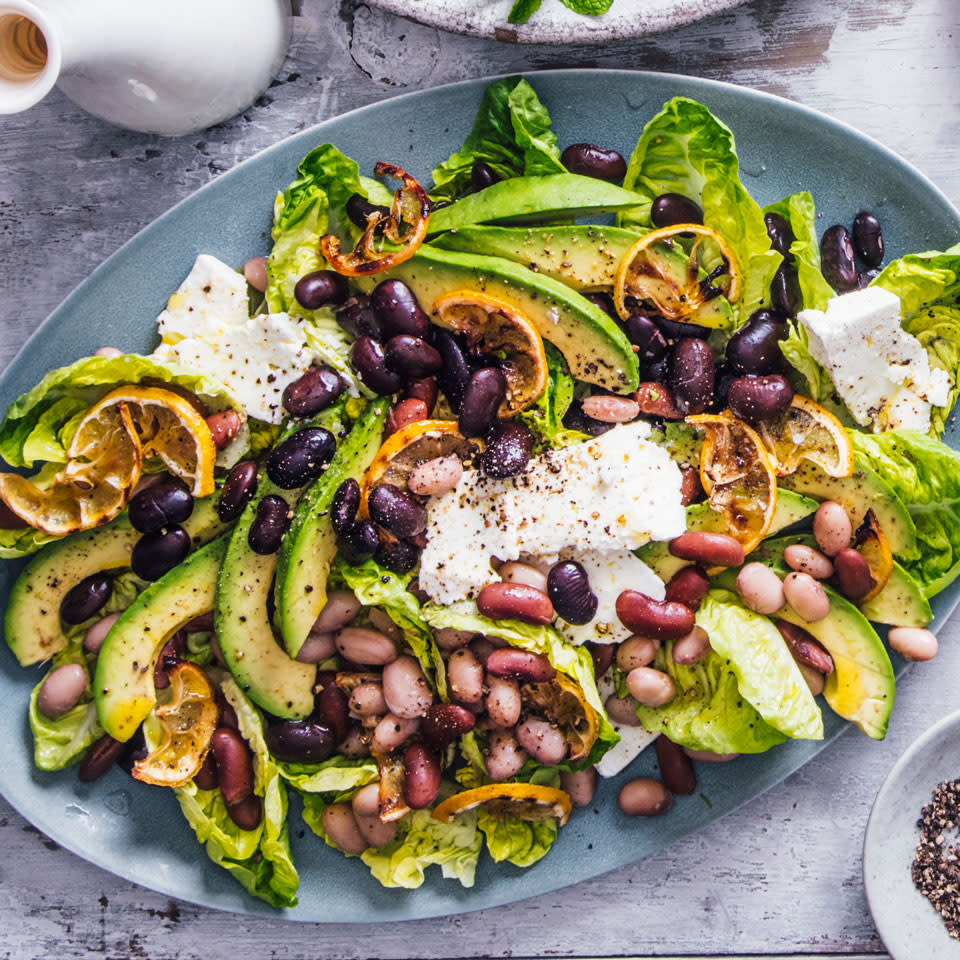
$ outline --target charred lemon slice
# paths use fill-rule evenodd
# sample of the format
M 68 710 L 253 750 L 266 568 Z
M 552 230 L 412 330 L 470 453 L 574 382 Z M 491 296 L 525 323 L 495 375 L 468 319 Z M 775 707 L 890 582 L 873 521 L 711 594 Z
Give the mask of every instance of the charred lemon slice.
M 209 749 L 212 736 L 217 726 L 218 710 L 214 697 L 214 690 L 204 671 L 191 662 L 181 662 L 169 671 L 170 687 L 158 692 L 159 703 L 154 712 L 162 730 L 161 740 L 156 748 L 134 764 L 132 774 L 134 778 L 153 785 L 172 787 L 183 786 L 197 775 Z
M 541 785 L 511 782 L 489 784 L 457 793 L 440 803 L 433 811 L 434 818 L 449 823 L 456 815 L 483 806 L 495 818 L 499 819 L 508 814 L 526 821 L 535 821 L 556 818 L 561 826 L 567 823 L 571 809 L 571 798 L 564 790 Z
M 34 528 L 56 535 L 66 535 L 107 523 L 121 512 L 140 476 L 142 460 L 141 446 L 130 410 L 125 403 L 105 404 L 101 401 L 86 414 L 78 426 L 67 452 L 68 462 L 49 482 L 40 484 L 15 474 L 0 474 L 0 498 L 13 513 Z
M 700 477 L 711 508 L 724 519 L 727 533 L 740 541 L 746 554 L 756 547 L 765 536 L 772 522 L 776 507 L 777 493 L 776 474 L 774 464 L 756 431 L 727 410 L 717 414 L 701 414 L 688 417 L 686 422 L 706 431 L 700 462 Z
M 521 689 L 521 697 L 525 708 L 546 718 L 560 729 L 568 746 L 568 761 L 575 762 L 588 757 L 598 735 L 599 724 L 596 712 L 585 699 L 579 685 L 565 675 L 558 673 L 553 679 L 539 683 L 525 684 Z
M 759 431 L 764 444 L 774 460 L 778 476 L 787 476 L 795 471 L 803 460 L 810 460 L 831 476 L 840 478 L 852 476 L 854 469 L 854 452 L 852 442 L 839 419 L 823 407 L 805 396 L 795 395 L 789 407 L 779 417 L 759 423 Z
M 738 261 L 732 249 L 716 231 L 699 224 L 677 224 L 651 231 L 636 242 L 620 261 L 614 277 L 614 302 L 618 314 L 625 319 L 631 314 L 633 304 L 644 304 L 669 320 L 694 323 L 713 328 L 725 327 L 729 321 L 729 305 L 739 300 L 741 283 Z
M 887 538 L 880 526 L 873 509 L 867 511 L 863 521 L 854 534 L 854 543 L 856 548 L 866 560 L 869 566 L 872 583 L 870 591 L 860 600 L 861 604 L 871 599 L 881 592 L 892 574 L 894 562 L 892 551 Z
M 468 348 L 476 353 L 497 356 L 507 381 L 507 395 L 499 411 L 499 417 L 509 417 L 527 408 L 539 398 L 547 385 L 548 369 L 542 338 L 528 318 L 513 305 L 476 290 L 459 290 L 438 298 L 434 304 L 434 312 L 438 326 L 466 335 Z

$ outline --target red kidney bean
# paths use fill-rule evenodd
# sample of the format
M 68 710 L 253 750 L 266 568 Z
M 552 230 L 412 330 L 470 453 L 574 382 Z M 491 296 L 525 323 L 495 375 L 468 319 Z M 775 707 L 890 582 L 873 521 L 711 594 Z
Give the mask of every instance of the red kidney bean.
M 414 497 L 390 483 L 382 483 L 373 488 L 368 497 L 368 506 L 371 518 L 377 523 L 398 537 L 405 538 L 415 537 L 426 529 L 427 515 L 425 508 Z
M 338 738 L 329 724 L 312 718 L 301 720 L 271 720 L 266 726 L 264 733 L 266 743 L 272 755 L 281 760 L 294 763 L 320 763 L 326 760 L 333 754 Z
M 354 663 L 366 665 L 383 666 L 396 660 L 398 656 L 397 650 L 392 640 L 381 632 L 361 627 L 345 627 L 335 634 L 335 643 L 338 651 L 348 660 Z
M 828 557 L 816 550 L 803 544 L 793 544 L 784 549 L 784 559 L 788 566 L 793 570 L 806 573 L 819 580 L 825 580 L 832 576 L 834 572 L 833 564 Z
M 845 226 L 837 224 L 828 228 L 822 236 L 820 245 L 821 261 L 821 269 L 824 277 L 837 292 L 846 292 L 855 288 L 857 283 L 857 273 L 852 239 Z
M 657 382 L 641 382 L 634 397 L 638 404 L 641 413 L 665 419 L 681 419 L 682 415 L 679 409 L 673 393 L 665 384 Z
M 417 465 L 411 472 L 407 482 L 407 488 L 411 493 L 423 496 L 439 495 L 454 489 L 461 479 L 463 472 L 463 464 L 457 455 L 449 455 L 432 459 Z
M 701 626 L 697 625 L 689 634 L 675 641 L 671 653 L 675 663 L 683 665 L 690 665 L 700 662 L 711 650 L 709 635 Z
M 355 687 L 349 696 L 349 707 L 351 714 L 363 718 L 383 716 L 389 711 L 379 683 L 369 682 L 364 682 Z
M 318 674 L 318 684 L 315 688 L 314 710 L 309 720 L 318 721 L 330 728 L 336 743 L 340 741 L 347 735 L 350 721 L 347 693 L 336 684 L 336 673 L 330 671 Z
M 637 778 L 627 782 L 621 789 L 618 796 L 618 803 L 622 812 L 630 816 L 657 816 L 667 813 L 673 805 L 673 794 L 660 782 L 651 778 Z
M 327 408 L 340 396 L 345 386 L 344 379 L 335 371 L 325 366 L 311 366 L 303 375 L 286 386 L 282 395 L 282 405 L 287 412 L 295 416 L 302 417 L 312 416 Z
M 481 590 L 477 598 L 477 604 L 480 614 L 493 620 L 518 619 L 531 624 L 546 625 L 552 621 L 554 614 L 553 606 L 548 596 L 535 588 L 522 583 L 510 583 L 501 582 L 488 585 Z
M 516 726 L 515 733 L 517 741 L 537 762 L 547 766 L 554 766 L 565 758 L 567 751 L 567 744 L 560 730 L 546 721 L 535 717 L 530 717 Z
M 796 238 L 789 221 L 780 214 L 771 212 L 764 215 L 764 219 L 767 233 L 770 240 L 771 247 L 782 255 L 785 260 L 792 261 L 793 256 L 789 249 Z
M 584 398 L 582 405 L 583 412 L 593 419 L 607 423 L 626 423 L 634 420 L 640 415 L 640 407 L 638 402 L 633 398 L 605 395 L 595 395 Z
M 607 714 L 614 723 L 625 726 L 636 727 L 642 726 L 636 712 L 639 703 L 631 696 L 620 698 L 615 694 L 611 694 L 606 699 L 604 705 Z
M 130 558 L 131 567 L 136 574 L 143 579 L 151 582 L 157 580 L 178 565 L 185 559 L 191 548 L 191 537 L 182 527 L 174 525 L 163 530 L 141 536 L 134 546 Z
M 561 155 L 561 163 L 572 173 L 618 184 L 622 182 L 626 174 L 626 161 L 617 151 L 600 147 L 590 143 L 575 143 L 565 148 Z
M 695 622 L 694 611 L 683 604 L 672 601 L 658 601 L 638 591 L 626 590 L 619 595 L 616 602 L 616 612 L 623 625 L 633 633 L 659 640 L 676 639 L 688 633 L 693 627 Z
M 868 267 L 878 267 L 882 262 L 884 255 L 884 245 L 881 226 L 879 220 L 871 213 L 865 210 L 859 212 L 853 221 L 853 242 L 856 252 Z
M 781 609 L 786 602 L 781 579 L 774 570 L 762 563 L 752 562 L 743 566 L 736 579 L 736 586 L 738 594 L 748 608 L 760 614 L 769 615 Z
M 402 377 L 386 367 L 384 347 L 380 342 L 368 336 L 362 336 L 351 344 L 350 355 L 351 367 L 363 383 L 375 393 L 381 395 L 390 395 L 399 391 L 403 382 Z
M 848 546 L 853 534 L 852 523 L 843 506 L 837 502 L 825 501 L 818 507 L 813 520 L 813 533 L 819 547 L 828 557 L 833 557 L 842 549 Z
M 684 415 L 704 412 L 713 398 L 715 376 L 713 354 L 706 340 L 693 337 L 684 337 L 676 344 L 670 369 L 670 385 L 677 408 Z
M 725 534 L 689 531 L 670 541 L 668 545 L 669 552 L 676 557 L 702 564 L 726 566 L 738 566 L 744 562 L 744 552 L 742 544 L 734 538 Z
M 319 476 L 336 452 L 336 441 L 331 431 L 318 427 L 306 427 L 296 432 L 279 443 L 268 455 L 265 462 L 267 475 L 274 484 L 284 490 L 296 489 Z
M 887 639 L 890 646 L 906 660 L 916 662 L 929 660 L 935 657 L 938 651 L 938 641 L 936 635 L 929 630 L 923 628 L 909 627 L 895 627 L 888 632 Z
M 694 793 L 697 783 L 697 778 L 690 758 L 684 753 L 683 749 L 662 734 L 655 740 L 655 749 L 658 763 L 660 768 L 663 785 L 674 794 L 685 795 L 690 795 Z
M 820 582 L 803 573 L 791 572 L 784 580 L 784 592 L 788 603 L 801 618 L 808 622 L 815 622 L 824 619 L 830 612 L 830 602 Z
M 777 269 L 771 281 L 770 290 L 771 305 L 782 315 L 793 317 L 801 310 L 803 305 L 802 292 L 797 271 L 794 265 L 784 260 Z
M 420 718 L 426 713 L 432 702 L 433 696 L 428 682 L 417 660 L 404 654 L 385 666 L 382 675 L 383 694 L 392 713 L 404 719 Z
M 593 799 L 597 781 L 597 773 L 593 766 L 579 771 L 562 771 L 561 776 L 561 788 L 568 793 L 574 806 L 581 807 L 589 806 Z
M 355 522 L 362 496 L 359 484 L 355 478 L 347 478 L 339 486 L 333 496 L 330 509 L 331 523 L 335 532 L 339 535 L 346 534 Z
M 204 419 L 211 433 L 214 445 L 217 450 L 223 450 L 236 437 L 242 426 L 242 421 L 236 410 L 228 409 L 211 414 Z
M 258 468 L 256 462 L 250 460 L 239 462 L 232 468 L 223 484 L 217 506 L 218 515 L 222 522 L 226 523 L 237 519 L 256 491 L 258 483 Z
M 82 782 L 92 782 L 104 775 L 123 753 L 126 746 L 124 742 L 116 740 L 108 735 L 104 735 L 89 747 L 78 767 L 78 779 Z
M 654 659 L 661 643 L 657 640 L 647 637 L 634 635 L 625 640 L 618 646 L 616 654 L 616 661 L 619 668 L 624 671 L 628 672 L 638 667 L 649 665 Z
M 262 293 L 266 291 L 268 284 L 268 277 L 266 265 L 267 259 L 264 255 L 248 259 L 245 263 L 243 269 L 244 278 L 248 284 L 256 290 Z
M 219 726 L 224 726 L 239 731 L 239 722 L 235 710 L 231 704 L 218 692 L 217 703 L 220 709 L 220 715 Z
M 498 726 L 508 728 L 515 726 L 519 719 L 522 711 L 522 700 L 518 684 L 515 679 L 500 677 L 487 673 L 487 687 L 488 691 L 485 700 L 485 706 L 490 720 Z
M 346 278 L 331 270 L 321 269 L 306 274 L 298 279 L 294 289 L 294 297 L 303 309 L 316 310 L 326 306 L 339 306 L 348 298 L 349 290 Z
M 286 501 L 278 495 L 268 494 L 258 502 L 255 516 L 248 531 L 248 544 L 253 551 L 262 555 L 268 555 L 276 552 L 279 548 L 283 537 L 289 527 L 292 517 L 292 512 Z
M 447 672 L 451 700 L 465 704 L 474 704 L 480 702 L 483 698 L 484 667 L 477 659 L 468 646 L 456 650 L 450 655 L 447 666 Z
M 703 211 L 695 201 L 681 194 L 668 192 L 658 195 L 651 206 L 650 217 L 655 227 L 664 227 L 687 223 L 703 224 Z
M 445 703 L 431 705 L 420 724 L 420 731 L 424 741 L 434 749 L 440 751 L 444 750 L 447 745 L 474 728 L 477 719 L 470 711 L 456 704 Z
M 363 787 L 354 794 L 351 805 L 358 827 L 369 845 L 375 848 L 379 848 L 385 846 L 393 840 L 397 831 L 397 825 L 396 821 L 384 822 L 380 820 L 379 811 L 379 782 L 374 782 Z
M 731 337 L 726 346 L 725 353 L 727 366 L 731 373 L 738 376 L 747 375 L 762 375 L 776 372 L 782 360 L 779 343 L 787 336 L 787 326 L 780 314 L 764 309 L 756 311 L 740 329 Z
M 350 805 L 346 803 L 334 803 L 325 807 L 321 816 L 321 821 L 324 831 L 329 839 L 338 847 L 346 853 L 356 855 L 363 853 L 368 847 L 368 842 L 358 826 L 357 820 Z
M 386 337 L 405 334 L 428 339 L 431 331 L 430 319 L 421 307 L 412 290 L 401 280 L 390 279 L 382 281 L 375 287 L 370 296 L 370 304 Z
M 224 800 L 228 806 L 240 804 L 252 794 L 254 778 L 251 752 L 246 743 L 237 731 L 227 727 L 219 727 L 214 732 L 211 739 L 211 749 L 215 758 L 219 783 Z
M 121 616 L 120 612 L 109 614 L 96 622 L 87 630 L 84 636 L 83 645 L 85 650 L 90 653 L 98 653 L 106 637 L 113 625 Z
M 401 718 L 389 712 L 377 725 L 374 730 L 371 742 L 371 750 L 376 754 L 388 753 L 398 748 L 418 731 L 420 724 L 419 718 Z
M 486 446 L 479 458 L 480 467 L 487 476 L 495 478 L 505 478 L 518 475 L 525 470 L 532 454 L 533 438 L 529 429 L 521 423 L 510 421 L 498 421 L 491 429 L 486 438 Z
M 676 688 L 673 680 L 669 675 L 653 668 L 643 666 L 635 668 L 628 673 L 626 679 L 626 685 L 631 695 L 639 704 L 650 707 L 657 707 L 662 706 L 672 701 L 676 695 Z
M 492 780 L 499 782 L 505 780 L 514 775 L 520 770 L 528 758 L 526 751 L 522 749 L 513 733 L 507 730 L 498 730 L 491 733 L 488 740 L 485 758 L 488 773 Z
M 829 675 L 834 670 L 834 663 L 832 657 L 810 633 L 799 626 L 783 620 L 776 620 L 775 624 L 795 660 L 807 665 L 823 674 Z
M 441 783 L 441 766 L 439 758 L 423 744 L 415 743 L 407 747 L 404 756 L 405 779 L 404 793 L 407 804 L 413 809 L 423 809 L 431 805 L 436 799 Z
M 486 672 L 492 676 L 515 680 L 525 683 L 537 683 L 552 680 L 557 673 L 549 660 L 543 655 L 511 647 L 502 647 L 491 652 L 486 661 Z
M 705 499 L 706 495 L 701 483 L 698 471 L 691 467 L 681 467 L 681 505 L 686 506 Z
M 385 436 L 389 436 L 412 423 L 423 421 L 428 418 L 429 413 L 427 405 L 424 401 L 416 398 L 405 398 L 398 403 L 390 410 L 385 427 Z
M 231 805 L 227 803 L 227 812 L 231 819 L 240 829 L 250 831 L 258 827 L 262 818 L 262 803 L 260 798 L 254 794 L 239 803 Z
M 870 591 L 874 583 L 868 562 L 862 554 L 852 547 L 845 547 L 836 554 L 833 559 L 835 574 L 835 580 L 840 591 L 845 597 L 855 604 L 860 602 Z
M 761 420 L 775 418 L 789 407 L 794 395 L 794 391 L 788 380 L 780 374 L 769 374 L 761 376 L 740 377 L 732 381 L 727 391 L 727 405 L 734 415 L 749 423 L 755 423 Z
M 593 661 L 595 677 L 599 679 L 605 674 L 612 664 L 616 654 L 616 644 L 612 643 L 597 643 L 589 640 L 586 645 L 590 651 Z
M 382 333 L 379 323 L 370 305 L 370 297 L 360 294 L 348 298 L 345 302 L 336 312 L 336 321 L 354 340 L 364 337 L 370 337 L 375 340 L 381 339 Z
M 507 384 L 505 377 L 501 370 L 495 367 L 486 367 L 475 371 L 471 374 L 464 389 L 460 406 L 458 423 L 461 434 L 468 437 L 481 437 L 486 435 L 496 422 L 498 411 L 506 396 Z
M 703 569 L 698 566 L 687 566 L 677 572 L 666 585 L 665 592 L 665 599 L 669 602 L 677 602 L 696 610 L 709 590 L 710 584 L 709 578 Z
M 219 784 L 215 759 L 213 753 L 208 751 L 200 768 L 194 778 L 194 782 L 199 789 L 208 790 L 212 790 L 217 788 Z
M 428 418 L 437 403 L 439 390 L 437 378 L 431 375 L 430 377 L 408 379 L 403 392 L 403 399 L 417 399 L 424 403 L 426 408 Z
M 68 591 L 62 599 L 60 607 L 60 616 L 64 623 L 71 625 L 77 625 L 95 616 L 110 598 L 113 588 L 113 576 L 105 573 L 97 573 L 86 577 Z
M 87 671 L 78 663 L 67 663 L 53 669 L 46 676 L 38 692 L 37 707 L 40 713 L 52 719 L 56 719 L 66 714 L 78 704 L 86 691 L 88 680 Z
M 435 327 L 433 342 L 443 360 L 443 368 L 437 375 L 438 386 L 444 394 L 452 410 L 456 413 L 460 411 L 464 392 L 472 371 L 458 342 L 450 332 Z

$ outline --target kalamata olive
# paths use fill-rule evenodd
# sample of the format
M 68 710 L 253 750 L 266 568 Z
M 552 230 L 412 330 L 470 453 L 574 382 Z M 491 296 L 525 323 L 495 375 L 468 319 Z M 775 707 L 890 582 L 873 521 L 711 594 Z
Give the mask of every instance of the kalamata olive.
M 626 162 L 618 152 L 588 143 L 576 143 L 565 148 L 561 155 L 561 163 L 572 173 L 618 184 L 622 182 L 626 174 Z
M 49 672 L 40 686 L 36 702 L 37 708 L 41 714 L 52 719 L 57 719 L 67 713 L 79 703 L 88 686 L 88 675 L 85 667 L 77 663 L 64 663 Z
M 378 564 L 391 571 L 402 575 L 414 569 L 419 560 L 419 550 L 416 545 L 405 539 L 392 538 L 382 540 L 374 552 L 374 559 Z
M 347 282 L 343 276 L 331 270 L 323 269 L 308 273 L 300 278 L 294 287 L 294 297 L 303 308 L 309 310 L 316 310 L 326 306 L 343 304 L 349 293 Z
M 389 339 L 384 346 L 384 357 L 388 369 L 401 375 L 406 379 L 432 376 L 438 373 L 443 366 L 441 354 L 423 339 L 406 334 L 399 334 Z
M 443 366 L 437 377 L 438 386 L 443 392 L 451 408 L 455 413 L 459 412 L 464 391 L 471 375 L 471 371 L 463 351 L 454 336 L 447 331 L 437 328 L 434 333 L 433 342 L 443 361 Z
M 315 695 L 315 710 L 309 719 L 317 722 L 329 728 L 338 744 L 347 735 L 349 728 L 349 713 L 348 698 L 346 694 L 335 682 L 335 674 L 330 672 L 326 681 L 319 684 L 319 688 Z
M 611 296 L 602 292 L 587 292 L 582 294 L 584 298 L 603 311 L 614 320 L 619 323 L 619 318 Z
M 523 472 L 529 461 L 532 452 L 533 440 L 531 432 L 525 425 L 510 421 L 499 421 L 487 435 L 487 444 L 479 459 L 481 468 L 486 475 L 496 478 L 503 478 L 515 476 Z
M 262 498 L 257 505 L 256 514 L 248 531 L 248 544 L 253 551 L 262 555 L 274 554 L 279 548 L 283 537 L 289 527 L 291 519 L 291 510 L 286 501 L 280 496 L 271 494 Z
M 139 726 L 134 732 L 130 739 L 120 745 L 124 748 L 119 751 L 115 757 L 116 765 L 131 776 L 135 764 L 146 757 L 149 752 L 142 726 Z
M 628 338 L 635 345 L 640 348 L 637 354 L 638 360 L 644 362 L 657 360 L 666 355 L 668 348 L 666 339 L 656 323 L 644 314 L 637 312 L 632 312 L 627 318 L 624 324 Z
M 178 477 L 169 476 L 163 478 L 147 487 L 132 497 L 129 503 L 129 517 L 132 527 L 142 533 L 152 533 L 172 524 L 179 524 L 185 522 L 193 511 L 194 501 L 187 484 Z
M 83 579 L 66 593 L 61 602 L 60 615 L 64 623 L 72 625 L 83 623 L 98 613 L 109 599 L 113 589 L 113 577 L 105 573 L 97 573 Z
M 357 521 L 348 526 L 343 532 L 338 535 L 338 545 L 346 560 L 352 564 L 360 562 L 374 553 L 380 545 L 380 538 L 376 526 L 369 521 Z
M 481 160 L 476 160 L 473 164 L 471 170 L 471 185 L 474 191 L 478 191 L 482 190 L 501 180 L 501 176 L 488 164 Z
M 754 312 L 745 324 L 731 337 L 726 346 L 726 361 L 728 369 L 735 375 L 753 374 L 758 375 L 776 372 L 782 359 L 779 344 L 787 335 L 787 325 L 779 314 L 764 309 Z
M 285 762 L 300 763 L 319 763 L 328 759 L 332 754 L 336 745 L 336 738 L 330 727 L 317 720 L 310 718 L 303 720 L 287 720 L 273 719 L 266 724 L 264 734 L 268 749 L 274 757 Z
M 393 484 L 384 483 L 376 486 L 368 495 L 368 507 L 371 518 L 377 523 L 399 537 L 406 538 L 415 537 L 426 529 L 427 516 L 425 508 L 413 497 Z
M 880 268 L 868 268 L 870 269 L 858 273 L 857 285 L 857 289 L 862 289 L 870 285 L 871 282 L 882 272 Z
M 845 226 L 837 224 L 828 228 L 822 236 L 820 246 L 822 274 L 835 290 L 842 293 L 852 290 L 857 286 L 857 272 L 852 238 Z
M 796 238 L 789 222 L 780 214 L 771 212 L 764 215 L 764 220 L 771 247 L 776 251 L 781 254 L 786 262 L 791 263 L 794 259 L 789 249 Z
M 852 233 L 854 247 L 857 254 L 868 267 L 877 267 L 881 264 L 884 254 L 884 245 L 881 226 L 879 221 L 871 212 L 863 210 L 859 212 L 854 220 Z
M 181 563 L 190 551 L 191 539 L 188 533 L 180 526 L 172 526 L 160 531 L 143 535 L 134 546 L 130 556 L 131 567 L 138 576 L 147 581 L 155 581 Z
M 348 298 L 336 313 L 336 319 L 339 325 L 353 338 L 370 337 L 376 340 L 381 339 L 382 333 L 381 329 L 370 304 L 370 298 L 366 295 L 360 294 Z
M 223 485 L 217 507 L 218 516 L 222 522 L 226 523 L 237 519 L 256 491 L 258 484 L 258 470 L 256 462 L 248 460 L 237 464 L 232 468 Z
M 330 510 L 331 523 L 335 532 L 339 534 L 345 533 L 354 522 L 361 500 L 361 491 L 358 481 L 351 477 L 343 481 L 337 489 L 332 499 Z
M 327 408 L 337 399 L 344 389 L 344 382 L 340 375 L 330 368 L 321 366 L 311 366 L 301 377 L 287 385 L 282 394 L 282 403 L 285 410 L 292 415 L 300 417 L 311 416 Z
M 389 395 L 397 392 L 402 387 L 402 379 L 400 375 L 388 369 L 386 365 L 384 347 L 380 342 L 368 336 L 362 336 L 351 345 L 350 354 L 350 362 L 353 369 L 364 384 L 379 395 Z
M 116 740 L 108 735 L 104 735 L 90 746 L 79 765 L 78 772 L 78 779 L 82 782 L 92 782 L 103 776 L 118 759 L 124 751 L 126 744 L 122 741 Z
M 714 363 L 712 351 L 706 340 L 692 337 L 685 337 L 678 342 L 675 348 L 670 374 L 670 384 L 676 405 L 683 415 L 701 413 L 706 409 L 713 397 L 714 385 Z
M 668 192 L 660 195 L 655 198 L 651 207 L 650 216 L 653 223 L 657 228 L 671 226 L 677 224 L 690 223 L 703 224 L 703 211 L 697 203 L 682 194 Z
M 359 193 L 355 193 L 350 196 L 345 205 L 348 218 L 358 227 L 362 229 L 366 229 L 368 216 L 376 213 L 389 214 L 390 211 L 388 207 L 375 204 L 370 201 Z
M 793 399 L 794 391 L 787 378 L 779 374 L 769 374 L 762 376 L 737 378 L 730 384 L 727 395 L 727 405 L 735 416 L 750 423 L 775 417 L 787 409 Z
M 694 337 L 700 339 L 707 339 L 712 333 L 712 329 L 696 324 L 671 320 L 657 315 L 652 318 L 666 338 L 669 344 L 686 337 Z
M 557 563 L 550 569 L 547 579 L 547 592 L 557 614 L 567 622 L 573 624 L 586 624 L 593 620 L 598 608 L 598 598 L 591 589 L 587 572 L 579 562 L 571 560 Z
M 292 490 L 300 487 L 319 476 L 336 451 L 336 441 L 331 431 L 318 427 L 307 427 L 296 432 L 284 440 L 271 451 L 266 460 L 266 470 L 269 478 L 277 486 L 285 490 Z
M 772 306 L 783 315 L 793 317 L 803 308 L 802 293 L 796 268 L 791 264 L 784 261 L 778 268 L 771 282 L 770 293 Z
M 385 336 L 389 338 L 401 334 L 405 334 L 428 339 L 431 329 L 430 319 L 422 309 L 413 292 L 407 284 L 400 280 L 391 279 L 382 281 L 375 287 L 370 296 L 370 304 Z
M 462 394 L 458 423 L 460 431 L 466 437 L 485 436 L 497 420 L 497 412 L 506 395 L 507 383 L 504 374 L 497 367 L 487 367 L 476 370 L 471 374 Z

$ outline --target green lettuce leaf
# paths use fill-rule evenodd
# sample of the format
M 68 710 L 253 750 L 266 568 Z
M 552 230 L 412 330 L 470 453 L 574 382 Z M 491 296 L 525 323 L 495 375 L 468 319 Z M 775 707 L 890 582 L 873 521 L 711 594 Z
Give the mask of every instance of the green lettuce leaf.
M 548 380 L 546 388 L 536 402 L 518 416 L 530 429 L 539 447 L 554 448 L 588 439 L 586 435 L 578 431 L 566 428 L 562 421 L 569 408 L 574 396 L 575 382 L 561 353 L 550 343 L 544 342 L 548 368 Z
M 343 757 L 333 757 L 319 764 L 304 764 L 276 761 L 282 777 L 298 790 L 304 793 L 335 794 L 350 794 L 355 789 L 379 779 L 380 775 L 376 761 L 369 759 L 347 759 Z
M 849 431 L 857 456 L 881 476 L 906 506 L 916 526 L 916 537 L 919 555 L 912 559 L 901 559 L 902 564 L 921 586 L 926 597 L 933 597 L 960 575 L 960 455 L 939 441 L 918 431 L 897 430 L 876 434 Z
M 560 153 L 556 136 L 553 132 L 549 114 L 528 82 L 519 76 L 497 80 L 486 89 L 472 130 L 461 149 L 433 170 L 434 186 L 430 193 L 434 200 L 453 200 L 469 192 L 472 166 L 478 161 L 484 161 L 502 178 L 524 175 L 538 175 L 567 172 L 559 159 Z
M 35 552 L 48 543 L 62 538 L 58 535 L 51 534 L 28 527 L 17 529 L 0 529 L 0 558 L 15 558 L 22 557 Z
M 741 296 L 735 308 L 739 322 L 743 322 L 754 310 L 769 303 L 769 286 L 782 258 L 771 249 L 761 209 L 744 187 L 739 176 L 739 162 L 732 132 L 703 105 L 682 96 L 667 101 L 663 108 L 645 127 L 630 159 L 623 186 L 652 197 L 669 192 L 679 193 L 698 203 L 704 212 L 704 223 L 719 233 L 731 246 L 739 262 L 743 283 Z M 643 205 L 619 215 L 618 221 L 621 226 L 651 227 L 650 206 Z
M 515 0 L 515 1 L 508 15 L 508 22 L 512 24 L 521 24 L 526 22 L 532 14 L 536 12 L 541 5 L 542 0 Z

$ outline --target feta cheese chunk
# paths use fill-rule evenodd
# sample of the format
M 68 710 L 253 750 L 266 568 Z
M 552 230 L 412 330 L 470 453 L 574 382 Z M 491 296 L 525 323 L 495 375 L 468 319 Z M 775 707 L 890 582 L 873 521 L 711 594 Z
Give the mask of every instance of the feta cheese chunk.
M 215 378 L 226 386 L 251 417 L 271 423 L 280 423 L 284 415 L 281 400 L 284 388 L 303 374 L 314 360 L 301 324 L 284 313 L 249 317 L 246 280 L 215 257 L 203 254 L 198 257 L 190 273 L 170 299 L 157 321 L 162 342 L 153 355 Z
M 490 564 L 493 558 L 505 561 L 535 556 L 550 564 L 564 556 L 578 559 L 586 551 L 632 550 L 651 540 L 669 540 L 686 530 L 685 513 L 681 500 L 681 472 L 665 450 L 649 440 L 650 426 L 644 422 L 619 425 L 596 439 L 545 453 L 531 461 L 523 475 L 505 479 L 493 479 L 473 470 L 466 471 L 456 489 L 427 501 L 426 545 L 421 556 L 420 585 L 434 601 L 444 604 L 475 597 L 482 587 L 498 579 Z
M 926 431 L 929 427 L 931 408 L 947 404 L 951 386 L 949 374 L 938 368 L 931 368 L 927 353 L 916 338 L 902 329 L 900 300 L 896 295 L 880 287 L 870 286 L 861 290 L 835 297 L 828 302 L 826 311 L 804 310 L 799 313 L 798 320 L 807 329 L 811 354 L 829 372 L 837 392 L 857 422 L 876 431 L 905 427 Z
M 613 777 L 624 769 L 657 738 L 658 734 L 649 732 L 641 726 L 629 726 L 616 723 L 611 720 L 612 725 L 621 738 L 619 742 L 608 750 L 595 766 L 599 775 L 605 778 Z M 598 693 L 603 701 L 616 692 L 609 673 L 597 681 Z

